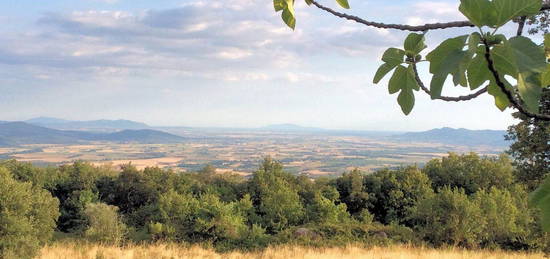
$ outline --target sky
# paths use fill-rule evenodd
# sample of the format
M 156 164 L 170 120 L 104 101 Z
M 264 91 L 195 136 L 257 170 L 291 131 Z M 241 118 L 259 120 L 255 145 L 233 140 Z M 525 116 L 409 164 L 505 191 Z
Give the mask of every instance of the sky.
M 371 82 L 384 50 L 390 47 L 401 47 L 406 34 L 400 31 L 375 29 L 340 19 L 297 1 L 297 29 L 293 31 L 286 27 L 268 0 L 47 0 L 5 0 L 0 3 L 0 120 L 22 120 L 42 116 L 76 120 L 111 119 L 130 119 L 157 126 L 232 127 L 259 127 L 271 124 L 289 123 L 333 129 L 417 131 L 443 127 L 478 129 L 503 129 L 514 123 L 509 111 L 501 112 L 495 107 L 493 97 L 486 95 L 466 103 L 451 103 L 430 100 L 425 94 L 417 91 L 415 108 L 409 116 L 403 115 L 397 103 L 397 95 L 388 95 L 387 78 L 376 86 Z M 437 1 L 399 0 L 349 0 L 352 7 L 348 12 L 375 21 L 416 25 L 431 22 L 465 20 L 458 10 L 459 0 Z M 427 33 L 428 51 L 448 37 L 471 33 L 472 29 L 452 29 Z M 469 93 L 466 89 L 448 84 L 443 94 L 454 95 Z M 427 82 L 431 79 L 426 67 L 421 67 L 421 77 Z M 326 5 L 340 10 L 332 0 L 318 0 Z M 505 28 L 502 32 L 512 32 L 513 28 Z

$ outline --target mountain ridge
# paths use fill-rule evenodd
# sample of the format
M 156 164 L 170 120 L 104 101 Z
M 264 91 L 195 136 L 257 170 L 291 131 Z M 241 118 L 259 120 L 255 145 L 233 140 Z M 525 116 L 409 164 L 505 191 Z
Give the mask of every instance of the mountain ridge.
M 50 128 L 64 130 L 82 130 L 111 131 L 116 130 L 135 129 L 150 129 L 151 127 L 145 123 L 128 120 L 121 119 L 113 120 L 102 119 L 98 120 L 88 120 L 84 121 L 74 120 L 68 120 L 50 117 L 37 117 L 24 121 L 24 122 L 35 125 Z
M 168 133 L 156 130 L 145 129 L 139 130 L 125 130 L 109 133 L 63 130 L 53 129 L 35 125 L 24 122 L 9 122 L 0 124 L 0 146 L 14 146 L 28 144 L 75 144 L 96 141 L 125 142 L 150 143 L 158 144 L 180 142 L 185 138 Z

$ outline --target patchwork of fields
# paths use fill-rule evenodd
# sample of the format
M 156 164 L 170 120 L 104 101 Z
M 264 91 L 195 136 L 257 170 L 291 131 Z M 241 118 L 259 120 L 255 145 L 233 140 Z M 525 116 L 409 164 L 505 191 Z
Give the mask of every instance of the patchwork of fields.
M 234 172 L 246 175 L 256 169 L 260 160 L 269 155 L 282 162 L 290 172 L 308 174 L 313 177 L 317 176 L 339 174 L 354 168 L 370 171 L 386 167 L 394 167 L 412 164 L 422 164 L 430 159 L 443 156 L 448 152 L 464 153 L 472 151 L 488 155 L 501 153 L 503 148 L 483 146 L 466 146 L 432 143 L 398 142 L 382 137 L 348 136 L 335 136 L 319 134 L 252 132 L 211 132 L 207 134 L 187 134 L 185 142 L 174 144 L 149 144 L 97 142 L 83 145 L 27 145 L 10 148 L 0 148 L 0 159 L 15 159 L 45 165 L 56 165 L 81 160 L 91 161 L 96 164 L 111 164 L 115 166 L 131 163 L 139 168 L 153 166 L 188 171 L 198 170 L 208 164 L 215 166 L 221 172 Z

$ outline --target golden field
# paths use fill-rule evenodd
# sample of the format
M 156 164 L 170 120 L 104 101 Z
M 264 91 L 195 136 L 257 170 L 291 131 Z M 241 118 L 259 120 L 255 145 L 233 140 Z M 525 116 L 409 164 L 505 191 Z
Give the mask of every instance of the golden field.
M 220 254 L 214 251 L 196 246 L 190 247 L 162 244 L 118 247 L 87 244 L 76 244 L 58 243 L 42 249 L 38 258 L 43 259 L 96 259 L 100 258 L 107 259 L 143 259 L 147 258 L 164 259 L 178 258 L 239 259 L 257 258 L 290 259 L 296 258 L 313 259 L 346 258 L 377 259 L 443 259 L 526 259 L 545 258 L 543 253 L 522 253 L 502 251 L 476 250 L 466 250 L 455 248 L 442 249 L 420 248 L 405 246 L 363 248 L 351 246 L 343 248 L 309 248 L 285 246 L 269 248 L 260 252 L 245 253 L 239 252 L 233 252 Z

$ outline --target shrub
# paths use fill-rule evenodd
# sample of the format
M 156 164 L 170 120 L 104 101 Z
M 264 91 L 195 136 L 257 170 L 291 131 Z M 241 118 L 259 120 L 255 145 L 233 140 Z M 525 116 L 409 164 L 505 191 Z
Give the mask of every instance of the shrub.
M 508 247 L 523 241 L 528 234 L 529 225 L 532 221 L 531 214 L 526 205 L 527 195 L 523 190 L 516 190 L 516 196 L 520 192 L 519 200 L 516 200 L 508 190 L 500 190 L 496 188 L 492 188 L 488 191 L 482 190 L 477 192 L 474 196 L 474 201 L 480 208 L 487 223 L 480 241 L 489 246 L 495 246 Z
M 37 187 L 33 187 L 31 183 L 24 183 L 16 181 L 6 169 L 0 167 L 0 258 L 32 258 L 38 251 L 42 245 L 50 239 L 53 233 L 59 213 L 59 202 L 46 191 Z
M 372 207 L 368 209 L 374 214 L 376 220 L 385 224 L 396 223 L 410 225 L 409 221 L 411 208 L 415 206 L 419 200 L 429 197 L 433 192 L 429 178 L 415 166 L 394 170 L 383 170 L 379 171 L 374 174 L 366 176 L 364 181 L 367 190 L 371 196 L 371 201 Z
M 88 220 L 89 224 L 88 228 L 84 231 L 84 236 L 91 241 L 110 244 L 120 244 L 124 239 L 127 230 L 126 226 L 122 221 L 118 213 L 118 207 L 109 205 L 102 203 L 90 203 L 86 205 L 85 214 Z
M 459 155 L 450 152 L 448 157 L 444 157 L 440 159 L 434 159 L 428 162 L 422 171 L 431 179 L 434 190 L 447 186 L 454 188 L 461 188 L 465 190 L 466 194 L 471 194 L 476 192 L 481 189 L 489 190 L 492 187 L 503 189 L 510 188 L 514 182 L 513 168 L 510 160 L 508 156 L 503 154 L 497 158 L 485 157 L 481 157 L 475 153 Z
M 424 239 L 435 245 L 441 245 L 445 244 L 454 245 L 459 245 L 467 247 L 475 247 L 486 225 L 486 220 L 482 216 L 482 212 L 479 207 L 475 203 L 471 201 L 462 189 L 452 189 L 448 187 L 444 187 L 438 194 L 434 195 L 429 198 L 421 200 L 413 210 L 411 218 L 420 234 Z

